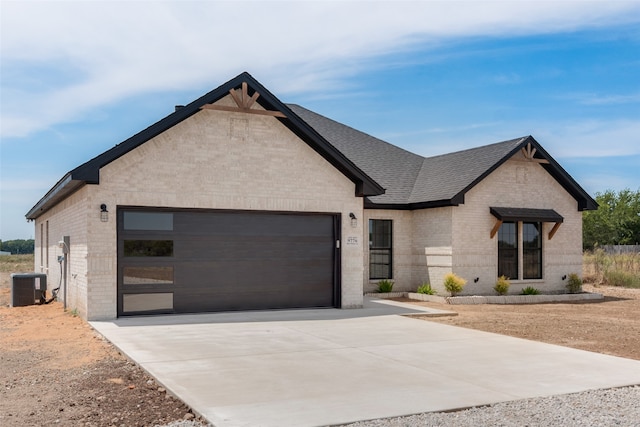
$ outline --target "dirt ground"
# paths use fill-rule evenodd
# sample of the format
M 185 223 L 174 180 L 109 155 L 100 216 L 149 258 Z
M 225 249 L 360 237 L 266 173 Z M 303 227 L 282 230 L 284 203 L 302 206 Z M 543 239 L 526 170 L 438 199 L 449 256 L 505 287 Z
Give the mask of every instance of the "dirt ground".
M 633 359 L 640 360 L 640 289 L 634 289 L 614 287 L 596 287 L 584 284 L 583 291 L 596 292 L 606 295 L 604 301 L 593 301 L 585 302 L 511 305 L 451 305 L 416 301 L 400 298 L 396 300 L 457 312 L 458 316 L 421 318 L 426 320 L 554 344 Z
M 142 370 L 124 357 L 82 320 L 65 311 L 60 303 L 9 308 L 10 296 L 7 277 L 0 277 L 0 425 L 4 427 L 16 426 L 148 426 L 163 425 L 174 421 L 194 418 L 188 407 L 170 395 Z
M 0 273 L 0 406 L 0 426 L 153 426 L 194 417 L 185 405 L 169 395 L 144 372 L 96 334 L 88 324 L 63 309 L 60 303 L 9 308 L 10 296 L 8 273 Z M 607 296 L 604 302 L 502 306 L 496 305 L 455 306 L 417 302 L 413 303 L 459 312 L 459 316 L 427 319 L 434 321 L 640 360 L 640 289 L 594 288 L 586 286 L 584 290 L 602 292 Z

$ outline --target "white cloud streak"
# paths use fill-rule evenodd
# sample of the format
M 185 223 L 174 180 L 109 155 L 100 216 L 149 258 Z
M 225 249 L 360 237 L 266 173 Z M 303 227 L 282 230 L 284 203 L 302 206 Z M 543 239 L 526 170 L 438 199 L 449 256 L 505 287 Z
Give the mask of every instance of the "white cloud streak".
M 307 92 L 328 92 L 339 90 L 344 79 L 371 65 L 372 59 L 453 38 L 479 36 L 508 36 L 568 31 L 640 20 L 640 4 L 632 2 L 540 2 L 524 1 L 502 2 L 354 2 L 117 2 L 113 1 L 61 2 L 2 1 L 2 137 L 22 137 L 60 123 L 78 121 L 93 109 L 147 92 L 190 88 L 212 82 L 220 82 L 244 70 L 250 71 L 279 94 Z

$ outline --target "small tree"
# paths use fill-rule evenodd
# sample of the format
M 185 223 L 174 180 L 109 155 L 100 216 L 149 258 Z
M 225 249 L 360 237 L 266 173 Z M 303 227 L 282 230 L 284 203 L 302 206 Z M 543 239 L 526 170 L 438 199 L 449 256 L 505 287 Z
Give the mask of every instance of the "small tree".
M 460 277 L 453 273 L 447 273 L 444 278 L 444 286 L 447 291 L 451 293 L 451 296 L 455 296 L 462 291 L 466 283 L 466 280 Z

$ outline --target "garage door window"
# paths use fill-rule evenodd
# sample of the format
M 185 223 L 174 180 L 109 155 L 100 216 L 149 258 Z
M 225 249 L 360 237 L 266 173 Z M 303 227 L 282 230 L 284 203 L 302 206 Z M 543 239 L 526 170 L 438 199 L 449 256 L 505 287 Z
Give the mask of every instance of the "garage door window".
M 124 240 L 124 257 L 169 257 L 173 256 L 173 240 Z
M 169 231 L 173 231 L 173 213 L 147 212 L 125 211 L 123 214 L 123 228 L 126 230 L 148 230 Z
M 173 284 L 174 271 L 173 267 L 128 266 L 124 267 L 123 282 L 126 285 L 146 285 L 151 284 L 155 285 L 160 284 Z

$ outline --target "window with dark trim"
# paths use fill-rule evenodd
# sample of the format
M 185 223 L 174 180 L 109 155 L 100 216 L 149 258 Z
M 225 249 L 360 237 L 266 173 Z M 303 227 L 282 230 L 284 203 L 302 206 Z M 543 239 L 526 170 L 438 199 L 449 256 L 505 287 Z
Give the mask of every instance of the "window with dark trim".
M 392 220 L 369 219 L 369 279 L 392 279 L 392 243 L 393 239 L 392 232 Z
M 498 276 L 504 276 L 512 280 L 527 279 L 542 279 L 542 222 L 503 222 L 498 231 Z M 522 257 L 522 272 L 519 271 L 519 258 Z M 520 227 L 522 232 L 520 237 Z
M 523 279 L 542 279 L 542 223 L 538 222 L 533 223 L 523 222 Z
M 518 280 L 518 224 L 514 222 L 504 222 L 500 227 L 498 234 L 498 277 L 503 276 L 513 280 Z

